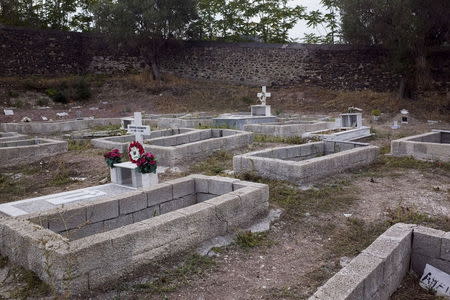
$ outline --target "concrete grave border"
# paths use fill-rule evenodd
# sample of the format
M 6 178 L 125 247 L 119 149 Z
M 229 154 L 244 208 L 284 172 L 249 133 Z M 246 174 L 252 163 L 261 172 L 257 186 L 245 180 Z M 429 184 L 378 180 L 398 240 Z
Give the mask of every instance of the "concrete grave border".
M 263 177 L 278 180 L 285 180 L 302 184 L 310 183 L 318 179 L 350 169 L 367 165 L 375 161 L 379 152 L 379 147 L 362 143 L 330 141 L 322 141 L 320 142 L 310 143 L 299 145 L 273 148 L 247 153 L 242 155 L 234 156 L 233 161 L 233 169 L 237 173 L 253 172 Z M 290 160 L 294 158 L 301 161 Z
M 43 158 L 52 156 L 58 154 L 64 153 L 68 151 L 68 143 L 65 141 L 42 138 L 35 139 L 30 139 L 9 141 L 0 143 L 1 145 L 5 145 L 5 147 L 0 147 L 0 157 L 2 158 L 0 161 L 0 167 L 6 167 L 35 162 Z M 30 142 L 35 144 L 25 145 L 19 145 L 26 143 L 30 143 Z
M 135 135 L 127 134 L 127 135 L 107 137 L 92 139 L 91 144 L 96 148 L 111 150 L 112 149 L 119 149 L 123 154 L 127 151 L 129 143 L 135 140 Z M 184 133 L 192 132 L 194 130 L 187 128 L 181 128 L 177 129 L 169 129 L 153 131 L 149 134 L 151 135 L 144 136 L 144 139 L 150 139 L 163 137 L 172 136 Z
M 0 143 L 3 142 L 13 141 L 18 140 L 25 139 L 29 138 L 26 135 L 20 134 L 16 132 L 0 132 Z
M 346 130 L 344 131 L 333 133 L 324 133 L 329 130 L 323 130 L 308 132 L 303 135 L 304 138 L 311 137 L 317 137 L 323 140 L 340 141 L 356 141 L 360 139 L 366 138 L 371 136 L 370 128 L 365 126 L 357 128 L 340 128 Z M 339 129 L 338 127 L 333 129 Z
M 335 128 L 335 122 L 313 121 L 290 120 L 283 122 L 268 123 L 258 124 L 248 124 L 244 125 L 244 130 L 253 132 L 259 134 L 271 136 L 284 137 L 292 137 L 297 136 L 302 137 L 305 133 L 310 132 Z
M 388 300 L 393 293 L 398 289 L 408 271 L 412 271 L 421 276 L 426 264 L 430 264 L 450 274 L 450 232 L 446 232 L 416 225 L 397 223 L 391 227 L 379 237 L 366 249 L 316 291 L 308 300 Z
M 391 152 L 393 156 L 411 156 L 417 159 L 424 160 L 428 160 L 432 161 L 437 160 L 445 162 L 450 162 L 450 131 L 442 130 L 434 130 L 428 133 L 402 138 L 391 142 Z
M 0 218 L 0 253 L 8 257 L 10 261 L 36 273 L 40 278 L 60 293 L 77 294 L 112 284 L 146 265 L 163 259 L 192 248 L 213 237 L 225 234 L 252 223 L 268 213 L 269 189 L 267 185 L 243 181 L 225 177 L 211 177 L 200 175 L 193 175 L 163 183 L 146 190 L 133 192 L 116 199 L 98 200 L 90 203 L 69 205 L 64 209 L 16 218 L 8 217 Z M 82 233 L 74 239 L 68 239 L 67 234 L 76 229 Z M 156 208 L 163 214 L 155 213 Z
M 173 136 L 157 138 L 144 141 L 145 150 L 154 154 L 160 165 L 171 167 L 186 164 L 194 159 L 205 158 L 217 151 L 230 150 L 238 149 L 247 146 L 253 142 L 253 133 L 243 131 L 223 129 L 207 129 L 203 130 L 197 130 Z
M 64 121 L 44 122 L 13 123 L 0 123 L 0 131 L 12 131 L 20 133 L 29 134 L 51 134 L 64 132 L 75 131 L 83 130 L 98 126 L 117 125 L 121 124 L 121 118 L 101 118 L 97 119 L 69 120 Z
M 159 118 L 157 124 L 158 128 L 197 128 L 203 126 L 209 126 L 209 127 L 213 125 L 213 117 L 182 117 L 178 118 Z

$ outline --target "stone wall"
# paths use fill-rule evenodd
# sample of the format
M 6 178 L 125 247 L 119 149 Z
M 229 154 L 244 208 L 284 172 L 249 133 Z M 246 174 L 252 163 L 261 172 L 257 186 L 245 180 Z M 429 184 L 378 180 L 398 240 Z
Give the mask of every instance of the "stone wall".
M 373 47 L 360 48 L 347 45 L 327 45 L 238 43 L 200 42 L 175 42 L 168 45 L 163 49 L 160 63 L 163 71 L 177 74 L 185 77 L 257 85 L 285 85 L 299 83 L 304 83 L 339 89 L 360 89 L 369 88 L 377 90 L 391 90 L 397 88 L 400 77 L 389 71 L 385 50 Z M 125 73 L 144 67 L 136 48 L 125 48 L 107 41 L 104 36 L 72 32 L 46 31 L 0 26 L 0 76 L 46 75 L 82 73 Z M 435 88 L 446 91 L 450 80 L 450 49 L 434 51 L 430 59 Z

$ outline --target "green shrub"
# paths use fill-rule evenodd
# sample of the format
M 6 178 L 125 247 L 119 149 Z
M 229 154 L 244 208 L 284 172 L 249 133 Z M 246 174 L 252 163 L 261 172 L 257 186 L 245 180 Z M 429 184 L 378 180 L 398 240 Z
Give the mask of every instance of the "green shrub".
M 49 102 L 47 98 L 39 98 L 36 103 L 36 105 L 41 106 L 48 106 Z
M 54 102 L 59 103 L 64 103 L 62 104 L 68 103 L 68 101 L 67 92 L 64 90 L 52 88 L 50 88 L 46 90 L 46 93 Z
M 75 89 L 75 99 L 80 101 L 84 101 L 90 99 L 91 97 L 91 89 L 89 83 L 83 78 L 76 83 L 74 87 Z
M 381 111 L 379 109 L 375 109 L 371 111 L 371 114 L 374 116 L 380 116 L 381 115 Z

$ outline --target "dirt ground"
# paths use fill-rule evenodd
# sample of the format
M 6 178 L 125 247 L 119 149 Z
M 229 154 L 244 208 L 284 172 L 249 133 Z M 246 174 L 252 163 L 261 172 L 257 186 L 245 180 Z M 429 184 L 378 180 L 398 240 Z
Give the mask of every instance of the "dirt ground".
M 365 248 L 388 227 L 397 222 L 408 222 L 421 224 L 450 231 L 450 165 L 419 162 L 411 159 L 393 158 L 383 154 L 389 152 L 390 141 L 400 137 L 428 131 L 433 128 L 450 128 L 440 113 L 440 123 L 429 124 L 426 119 L 414 118 L 410 124 L 394 131 L 389 126 L 395 113 L 393 108 L 390 114 L 386 113 L 379 122 L 369 122 L 376 136 L 367 142 L 381 147 L 382 154 L 378 162 L 369 167 L 345 172 L 316 183 L 311 189 L 305 191 L 291 184 L 256 179 L 271 185 L 271 208 L 281 208 L 284 212 L 267 233 L 250 237 L 254 239 L 249 247 L 247 239 L 215 250 L 217 257 L 197 257 L 194 250 L 153 266 L 118 284 L 114 283 L 105 291 L 97 291 L 79 298 L 105 299 L 305 299 L 352 258 Z M 100 184 L 108 181 L 108 171 L 104 163 L 101 151 L 83 144 L 71 145 L 69 152 L 19 169 L 10 168 L 0 170 L 0 203 Z M 93 113 L 97 116 L 123 116 L 139 108 L 149 112 L 165 112 L 158 98 L 174 101 L 174 94 L 190 91 L 186 86 L 191 84 L 183 81 L 177 92 L 168 87 L 162 91 L 154 90 L 154 94 L 136 92 L 133 97 L 142 101 L 131 103 L 125 100 L 129 93 L 119 93 L 120 84 L 116 82 L 99 87 L 103 92 L 95 91 L 100 98 L 82 108 L 83 114 Z M 12 265 L 0 257 L 0 299 L 29 298 L 55 298 L 50 290 L 31 274 Z M 285 97 L 284 107 L 290 111 L 297 106 L 297 112 L 309 111 L 309 107 L 322 107 L 317 113 L 332 113 L 350 104 L 337 104 L 342 95 L 334 91 L 335 98 L 318 98 L 316 102 L 312 101 L 319 91 L 315 89 L 301 92 L 291 87 L 280 92 Z M 218 153 L 209 159 L 195 162 L 191 165 L 181 166 L 182 173 L 164 175 L 162 181 L 192 173 L 203 173 L 209 175 L 225 175 L 224 171 L 231 169 L 232 153 Z M 231 98 L 236 99 L 231 106 L 236 110 L 245 110 L 248 105 L 242 97 L 256 93 L 255 88 L 241 87 Z M 0 116 L 1 122 L 18 120 L 25 115 L 40 118 L 41 112 L 31 108 L 20 108 L 14 117 Z M 262 143 L 258 142 L 242 152 L 281 145 L 280 143 Z M 206 99 L 209 94 L 199 83 L 198 99 Z M 216 85 L 219 97 L 226 97 L 227 86 Z M 54 113 L 68 108 L 56 106 L 42 111 Z M 100 110 L 89 110 L 95 104 Z M 437 112 L 430 109 L 430 116 Z M 201 104 L 207 106 L 210 99 Z M 215 105 L 210 111 L 216 113 Z M 65 298 L 76 298 L 75 294 Z

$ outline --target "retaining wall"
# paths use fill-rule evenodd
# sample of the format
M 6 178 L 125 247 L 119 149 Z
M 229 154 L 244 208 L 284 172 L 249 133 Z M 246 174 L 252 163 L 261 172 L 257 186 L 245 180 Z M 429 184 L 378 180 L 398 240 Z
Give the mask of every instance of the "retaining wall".
M 375 146 L 371 146 L 367 144 L 347 142 L 326 141 L 285 147 L 281 147 L 248 153 L 242 155 L 234 156 L 233 161 L 233 169 L 237 173 L 253 172 L 263 177 L 278 180 L 285 180 L 302 184 L 310 183 L 321 178 L 335 174 L 351 168 L 355 168 L 368 165 L 375 160 L 379 152 L 379 148 Z
M 252 183 L 228 178 L 191 175 L 191 176 L 170 181 L 119 199 L 92 202 L 84 205 L 70 205 L 65 209 L 25 218 L 0 218 L 0 254 L 8 257 L 10 261 L 34 272 L 58 292 L 73 295 L 106 285 L 110 286 L 140 268 L 196 246 L 203 241 L 247 225 L 268 212 L 268 201 L 269 193 L 267 185 Z M 71 240 L 65 236 L 64 231 L 70 232 L 78 227 L 84 233 Z M 153 216 L 157 204 L 161 215 Z M 84 226 L 90 228 L 83 231 Z
M 313 84 L 336 89 L 361 89 L 370 88 L 382 91 L 397 89 L 401 77 L 390 70 L 390 62 L 386 59 L 388 52 L 380 47 L 361 47 L 346 45 L 268 44 L 256 43 L 186 42 L 172 40 L 162 51 L 160 62 L 162 70 L 186 77 L 258 85 L 279 85 L 303 83 Z M 102 35 L 71 32 L 63 32 L 51 30 L 37 30 L 13 27 L 0 26 L 0 76 L 14 76 L 44 74 L 48 75 L 82 73 L 106 74 L 131 72 L 142 69 L 144 65 L 136 48 L 125 48 L 123 43 L 114 44 Z M 448 58 L 448 49 L 443 48 L 432 50 L 428 58 L 435 88 L 443 91 L 447 91 L 450 80 L 450 64 Z
M 419 135 L 402 138 L 391 142 L 391 153 L 395 156 L 411 156 L 417 159 L 424 160 L 450 162 L 450 131 L 436 130 L 432 132 Z
M 450 274 L 450 232 L 445 232 L 421 226 L 398 223 L 392 226 L 359 255 L 355 258 L 322 286 L 317 291 L 309 300 L 388 300 L 393 293 L 398 289 L 408 271 L 414 271 L 420 278 L 427 263 Z
M 4 142 L 18 140 L 27 138 L 27 136 L 25 135 L 19 134 L 16 132 L 0 132 L 0 142 Z
M 0 143 L 0 157 L 2 158 L 0 161 L 0 167 L 6 167 L 27 164 L 38 161 L 43 158 L 53 156 L 57 154 L 63 153 L 68 151 L 68 143 L 64 141 L 49 139 L 44 139 L 41 138 L 37 139 L 33 139 L 4 142 Z

